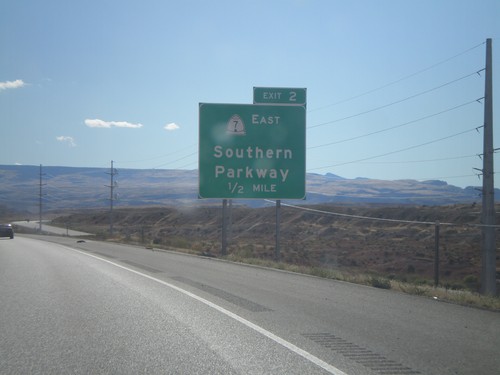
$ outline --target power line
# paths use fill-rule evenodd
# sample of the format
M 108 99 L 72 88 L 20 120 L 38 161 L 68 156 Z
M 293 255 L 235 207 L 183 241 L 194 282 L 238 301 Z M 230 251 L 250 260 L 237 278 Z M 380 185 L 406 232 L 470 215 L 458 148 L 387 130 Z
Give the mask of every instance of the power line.
M 477 74 L 485 69 L 481 69 L 432 88 L 393 102 L 346 117 L 308 127 L 310 129 L 337 122 L 372 112 L 421 96 Z M 321 108 L 310 110 L 308 112 L 333 106 L 377 91 L 395 84 L 415 76 L 445 63 L 469 52 L 485 44 L 484 42 L 457 54 L 425 68 L 379 87 Z M 347 139 L 309 147 L 311 149 L 337 144 L 362 138 L 403 127 L 453 110 L 472 103 L 472 101 L 412 121 L 401 124 Z M 435 141 L 391 152 L 355 161 L 345 162 L 334 166 L 366 161 L 375 158 L 392 154 L 427 145 Z M 148 161 L 179 154 L 180 151 L 190 148 L 191 145 L 177 151 L 162 155 L 144 159 L 131 161 L 119 161 L 123 163 L 132 163 Z M 151 169 L 160 168 L 188 158 L 197 154 L 197 151 L 189 154 L 156 166 Z M 196 162 L 191 162 L 180 167 L 181 168 L 196 164 Z M 329 168 L 327 167 L 313 168 L 313 170 L 318 169 Z M 437 140 L 435 142 L 448 138 L 448 137 Z
M 197 151 L 190 154 L 174 160 L 172 160 L 168 162 L 157 166 L 152 168 L 153 169 L 155 169 L 166 165 L 171 164 L 176 162 L 187 158 L 196 154 L 197 154 L 198 151 Z
M 463 159 L 475 157 L 479 156 L 476 154 L 469 154 L 471 155 L 466 155 L 451 157 L 444 158 L 426 159 L 419 160 L 397 161 L 368 161 L 364 163 L 366 164 L 402 164 L 421 163 L 434 162 L 445 161 Z M 359 162 L 362 163 L 364 162 Z
M 366 220 L 386 222 L 399 223 L 413 224 L 428 225 L 435 225 L 435 222 L 417 221 L 404 220 L 384 218 L 371 217 L 367 216 L 347 214 L 335 212 L 327 211 L 300 206 L 293 205 L 284 203 L 281 204 L 284 206 L 305 211 L 321 214 L 336 216 L 354 219 Z M 450 223 L 440 223 L 440 225 L 454 225 L 456 224 Z M 274 203 L 275 201 L 267 200 L 265 201 Z
M 387 128 L 372 132 L 362 135 L 342 140 L 320 145 L 308 147 L 308 149 L 312 149 L 341 143 L 354 140 L 384 132 L 402 127 L 421 121 L 455 110 L 468 105 L 479 101 L 484 98 L 480 98 L 478 99 L 472 100 L 450 108 L 434 113 L 430 115 L 426 116 L 401 124 Z M 197 151 L 194 152 L 176 159 L 159 165 L 152 168 L 153 169 L 159 168 L 176 162 L 197 154 Z M 196 164 L 196 162 L 191 162 L 178 168 L 183 168 L 190 165 Z M 190 146 L 185 148 L 190 148 Z
M 198 161 L 193 161 L 195 162 L 191 162 L 187 164 L 182 165 L 177 167 L 177 169 L 181 169 L 185 168 L 189 166 L 197 165 L 198 163 Z
M 457 109 L 470 104 L 477 102 L 483 98 L 473 100 L 459 105 L 454 107 L 449 108 L 439 112 L 429 115 L 404 123 L 372 132 L 354 137 L 315 146 L 308 147 L 308 149 L 311 149 L 328 146 L 350 141 L 377 134 L 396 129 L 437 116 Z
M 422 69 L 416 72 L 403 77 L 399 79 L 362 93 L 339 101 L 325 106 L 310 110 L 307 112 L 311 112 L 331 107 L 353 100 L 372 93 L 376 92 L 393 85 L 418 75 L 434 68 L 447 62 L 463 55 L 485 44 L 485 42 L 483 42 L 470 48 L 453 56 L 452 56 L 432 65 Z
M 396 101 L 377 107 L 355 114 L 334 120 L 322 123 L 308 127 L 308 129 L 311 129 L 326 125 L 332 124 L 363 115 L 369 113 L 392 106 L 417 97 L 439 89 L 469 77 L 475 75 L 484 70 L 485 69 L 480 70 L 475 72 L 435 87 L 418 93 Z
M 481 69 L 435 87 L 394 102 L 353 115 L 340 119 L 308 127 L 308 129 L 314 128 L 365 114 L 403 102 L 449 85 L 469 77 L 476 75 L 485 69 Z M 483 42 L 455 55 L 441 61 L 418 71 L 379 87 L 355 96 L 318 109 L 320 109 L 332 106 L 362 96 L 369 94 L 395 84 L 402 81 L 415 76 L 467 53 L 479 47 L 485 43 Z M 464 104 L 435 114 L 423 117 L 419 119 L 367 134 L 352 138 L 316 146 L 309 148 L 316 148 L 348 141 L 372 135 L 405 126 L 413 123 L 419 121 L 453 110 L 471 103 L 464 103 Z M 178 154 L 178 152 L 192 147 L 191 145 L 180 150 L 167 154 L 139 160 L 127 161 L 119 161 L 123 163 L 133 163 L 153 160 L 172 155 Z M 187 158 L 196 154 L 198 152 L 194 152 L 189 154 L 168 162 L 156 166 L 151 169 L 159 168 Z M 180 168 L 196 164 L 196 162 L 192 162 L 184 165 Z
M 475 49 L 483 45 L 483 42 L 455 55 L 441 61 L 418 71 L 386 84 L 374 89 L 367 91 L 363 93 L 343 100 L 323 107 L 307 111 L 310 112 L 329 107 L 372 93 L 410 78 L 443 64 Z M 393 105 L 394 105 L 441 88 L 469 77 L 475 75 L 484 70 L 484 69 L 477 71 L 435 87 L 400 100 L 350 116 L 320 124 L 315 125 L 307 128 L 309 129 L 337 122 L 368 113 Z M 194 145 L 191 145 L 171 153 L 166 154 L 143 159 L 123 161 L 117 161 L 120 163 L 138 163 L 162 158 L 177 154 L 181 151 L 191 147 Z M 190 154 L 175 160 L 153 167 L 152 169 L 158 168 L 186 158 L 195 154 L 194 152 Z M 396 127 L 407 125 L 408 124 L 403 124 Z M 321 147 L 324 145 L 320 145 L 313 147 Z
M 444 137 L 416 145 L 393 151 L 373 156 L 348 162 L 320 167 L 309 169 L 310 170 L 315 170 L 328 168 L 351 164 L 373 159 L 394 154 L 397 153 L 406 151 L 417 148 L 448 139 L 461 135 L 474 131 L 478 130 L 478 129 L 483 127 L 482 125 L 477 127 L 470 129 Z
M 329 215 L 354 219 L 375 221 L 397 223 L 420 225 L 436 225 L 436 222 L 403 220 L 399 219 L 382 218 L 359 215 L 346 214 L 342 213 L 328 211 L 299 206 L 283 203 L 280 205 L 304 211 L 312 212 L 313 213 Z M 448 226 L 478 227 L 485 227 L 500 228 L 500 225 L 469 224 L 460 224 L 448 222 L 439 222 L 439 225 Z M 264 201 L 275 204 L 275 201 L 265 199 L 267 200 Z
M 199 145 L 197 143 L 195 144 L 190 144 L 190 145 L 175 151 L 171 152 L 167 154 L 156 156 L 144 159 L 136 160 L 122 161 L 116 161 L 119 163 L 136 163 L 154 160 L 159 159 L 173 155 L 188 149 L 194 146 L 195 146 Z

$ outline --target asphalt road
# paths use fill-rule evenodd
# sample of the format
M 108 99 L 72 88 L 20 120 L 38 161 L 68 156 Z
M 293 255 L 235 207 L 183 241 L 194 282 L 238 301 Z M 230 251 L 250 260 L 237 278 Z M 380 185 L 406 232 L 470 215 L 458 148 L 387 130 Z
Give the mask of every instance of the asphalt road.
M 66 228 L 57 227 L 49 225 L 42 220 L 42 233 L 47 233 L 59 235 L 74 236 L 92 236 L 92 234 L 84 232 L 73 230 Z M 39 232 L 40 225 L 40 221 L 35 221 L 31 220 L 29 221 L 26 220 L 22 221 L 16 221 L 11 224 L 16 226 L 25 228 Z
M 500 368 L 500 314 L 378 289 L 219 261 L 214 259 L 148 250 L 144 248 L 88 241 L 79 244 L 72 238 L 38 237 L 17 236 L 14 240 L 0 238 L 0 374 L 64 373 L 177 374 L 434 374 L 496 374 Z

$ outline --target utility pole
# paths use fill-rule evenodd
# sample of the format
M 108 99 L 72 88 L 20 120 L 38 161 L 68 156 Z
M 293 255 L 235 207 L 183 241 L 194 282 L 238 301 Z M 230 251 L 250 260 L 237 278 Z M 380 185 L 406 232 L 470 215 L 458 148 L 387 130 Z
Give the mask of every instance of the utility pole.
M 42 164 L 40 164 L 39 175 L 39 232 L 41 235 L 42 231 L 42 195 L 43 197 L 42 188 L 43 185 L 42 180 L 42 176 L 44 175 L 42 172 Z
M 110 185 L 108 186 L 110 189 L 110 195 L 109 202 L 110 200 L 109 219 L 109 230 L 110 236 L 113 236 L 113 205 L 115 198 L 114 188 L 116 187 L 116 182 L 113 177 L 119 173 L 114 169 L 113 165 L 113 161 L 111 161 L 111 168 L 109 173 L 110 177 Z
M 483 169 L 482 206 L 481 222 L 484 226 L 482 228 L 482 260 L 481 283 L 481 292 L 484 294 L 494 296 L 496 295 L 496 258 L 495 227 L 495 206 L 494 183 L 494 167 L 493 163 L 495 149 L 493 147 L 493 114 L 492 81 L 492 40 L 487 38 L 486 45 L 485 89 L 484 104 Z

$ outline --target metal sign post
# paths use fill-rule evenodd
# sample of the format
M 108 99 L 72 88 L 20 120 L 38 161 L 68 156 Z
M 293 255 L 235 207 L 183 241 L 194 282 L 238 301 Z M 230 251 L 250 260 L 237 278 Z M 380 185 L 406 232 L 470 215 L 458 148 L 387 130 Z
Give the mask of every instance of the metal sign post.
M 276 203 L 276 231 L 275 236 L 276 234 L 275 245 L 275 262 L 279 262 L 281 257 L 280 254 L 280 224 L 281 204 L 281 200 L 277 200 Z

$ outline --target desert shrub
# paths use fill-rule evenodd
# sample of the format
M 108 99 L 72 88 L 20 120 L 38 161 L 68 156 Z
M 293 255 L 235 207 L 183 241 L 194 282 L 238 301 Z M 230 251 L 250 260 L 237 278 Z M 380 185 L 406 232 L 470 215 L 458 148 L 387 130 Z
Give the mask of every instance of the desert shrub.
M 391 285 L 390 280 L 384 278 L 378 277 L 371 277 L 370 282 L 373 287 L 384 289 L 391 289 Z
M 463 281 L 467 288 L 473 290 L 477 289 L 479 284 L 479 281 L 477 276 L 473 275 L 468 275 L 464 277 Z
M 463 286 L 457 283 L 448 283 L 450 282 L 446 283 L 445 282 L 444 286 L 446 290 L 462 290 L 463 288 Z
M 239 247 L 233 252 L 237 255 L 242 258 L 251 258 L 255 257 L 254 249 L 254 245 L 252 244 L 246 244 L 241 247 Z
M 336 278 L 334 272 L 328 269 L 321 267 L 311 267 L 310 272 L 310 274 L 318 277 L 325 278 Z
M 399 289 L 405 293 L 411 294 L 414 295 L 422 295 L 420 296 L 426 295 L 427 291 L 424 287 L 409 283 L 400 283 L 398 287 L 399 287 Z
M 417 278 L 412 281 L 417 285 L 432 285 L 433 283 L 432 281 L 425 279 L 421 278 Z

